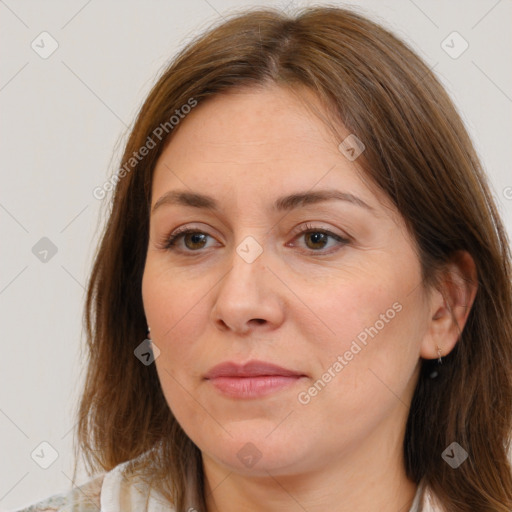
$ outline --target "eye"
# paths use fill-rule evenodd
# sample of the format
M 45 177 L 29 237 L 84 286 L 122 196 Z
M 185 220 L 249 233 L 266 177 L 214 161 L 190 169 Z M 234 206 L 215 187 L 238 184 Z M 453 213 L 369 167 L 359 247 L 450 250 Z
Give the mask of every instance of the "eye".
M 195 252 L 206 247 L 207 238 L 212 238 L 208 234 L 199 230 L 190 228 L 185 228 L 183 229 L 179 229 L 163 240 L 162 248 L 168 250 L 179 250 L 185 252 Z M 178 243 L 183 239 L 183 244 Z
M 311 253 L 328 254 L 332 253 L 340 247 L 350 243 L 349 239 L 340 236 L 328 230 L 314 227 L 307 223 L 301 231 L 295 233 L 294 240 L 304 237 L 307 246 Z M 207 243 L 209 238 L 212 238 L 209 234 L 199 230 L 185 227 L 181 229 L 179 228 L 170 235 L 164 237 L 160 245 L 162 249 L 173 251 L 189 252 L 198 252 L 202 249 L 208 248 Z M 329 244 L 332 240 L 331 247 L 334 246 L 334 251 L 323 251 Z
M 306 224 L 304 229 L 298 232 L 294 239 L 295 240 L 304 237 L 306 247 L 313 252 L 321 252 L 321 254 L 328 254 L 335 251 L 324 251 L 322 250 L 329 246 L 329 241 L 335 241 L 330 245 L 336 249 L 336 247 L 344 246 L 351 241 L 347 238 L 342 237 L 328 230 L 313 227 L 309 224 Z

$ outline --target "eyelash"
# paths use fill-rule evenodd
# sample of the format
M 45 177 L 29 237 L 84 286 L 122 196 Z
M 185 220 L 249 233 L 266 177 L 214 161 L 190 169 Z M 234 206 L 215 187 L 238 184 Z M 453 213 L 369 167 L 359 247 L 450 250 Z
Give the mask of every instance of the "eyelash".
M 179 229 L 172 234 L 163 238 L 161 245 L 161 249 L 191 254 L 195 253 L 199 254 L 203 250 L 176 249 L 176 242 L 187 234 L 203 234 L 210 237 L 209 234 L 200 230 L 189 228 L 177 228 Z M 312 225 L 306 223 L 301 231 L 294 233 L 294 240 L 300 236 L 313 233 L 321 233 L 339 242 L 338 249 L 348 244 L 352 240 L 340 236 L 328 230 L 313 227 Z M 310 249 L 306 251 L 315 255 L 327 255 L 333 252 L 332 248 L 329 252 L 322 252 L 322 250 L 314 250 Z

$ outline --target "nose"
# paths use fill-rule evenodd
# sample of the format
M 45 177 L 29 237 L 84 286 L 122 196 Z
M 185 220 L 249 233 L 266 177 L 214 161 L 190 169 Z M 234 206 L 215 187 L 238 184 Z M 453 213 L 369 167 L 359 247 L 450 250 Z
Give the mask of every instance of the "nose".
M 212 317 L 218 329 L 244 335 L 255 331 L 263 333 L 276 329 L 283 322 L 284 314 L 284 301 L 282 284 L 266 266 L 268 262 L 265 251 L 252 262 L 246 260 L 234 251 L 231 261 L 231 268 L 221 280 L 217 288 L 212 309 Z

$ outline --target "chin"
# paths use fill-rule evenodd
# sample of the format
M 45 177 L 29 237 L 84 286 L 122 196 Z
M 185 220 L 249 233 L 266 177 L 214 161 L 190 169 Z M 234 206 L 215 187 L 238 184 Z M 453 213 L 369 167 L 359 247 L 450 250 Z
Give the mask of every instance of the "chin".
M 249 428 L 241 428 L 239 432 L 234 432 L 230 430 L 232 437 L 226 434 L 215 443 L 211 436 L 204 445 L 199 447 L 201 451 L 229 470 L 241 474 L 259 477 L 268 477 L 269 475 L 288 474 L 297 471 L 307 457 L 307 448 L 302 440 L 294 439 L 284 431 L 274 437 L 275 432 L 268 434 L 268 429 L 256 431 Z

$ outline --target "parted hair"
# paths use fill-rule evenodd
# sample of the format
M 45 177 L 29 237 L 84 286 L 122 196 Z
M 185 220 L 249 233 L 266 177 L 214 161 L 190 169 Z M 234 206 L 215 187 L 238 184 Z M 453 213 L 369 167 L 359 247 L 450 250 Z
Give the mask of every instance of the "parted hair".
M 180 125 L 169 126 L 169 119 L 182 107 L 235 89 L 280 86 L 296 93 L 305 87 L 315 94 L 325 108 L 324 117 L 331 128 L 356 134 L 366 147 L 356 161 L 360 174 L 385 193 L 403 217 L 417 245 L 424 288 L 440 286 L 443 269 L 457 251 L 467 251 L 475 262 L 478 280 L 475 300 L 455 348 L 445 357 L 437 379 L 429 378 L 434 360 L 423 360 L 410 408 L 403 443 L 403 459 L 408 477 L 415 482 L 425 481 L 446 512 L 509 512 L 512 508 L 512 472 L 508 458 L 512 420 L 512 298 L 510 246 L 482 166 L 459 113 L 433 72 L 408 45 L 387 29 L 353 9 L 326 6 L 300 9 L 292 15 L 268 8 L 236 12 L 189 42 L 164 70 L 145 101 L 131 129 L 120 166 L 130 170 L 119 175 L 89 281 L 84 315 L 87 365 L 75 436 L 75 475 L 79 456 L 83 455 L 88 473 L 107 471 L 152 449 L 151 463 L 135 469 L 174 503 L 177 511 L 185 510 L 186 492 L 190 492 L 197 509 L 205 511 L 201 453 L 179 425 L 165 400 L 154 364 L 145 366 L 133 353 L 146 336 L 147 327 L 142 300 L 141 285 L 149 237 L 149 221 L 153 170 L 164 147 Z M 455 470 L 442 459 L 442 453 L 455 440 L 468 452 L 467 460 Z M 129 161 L 151 139 L 154 143 L 144 157 Z M 165 136 L 155 137 L 155 128 L 165 126 Z

